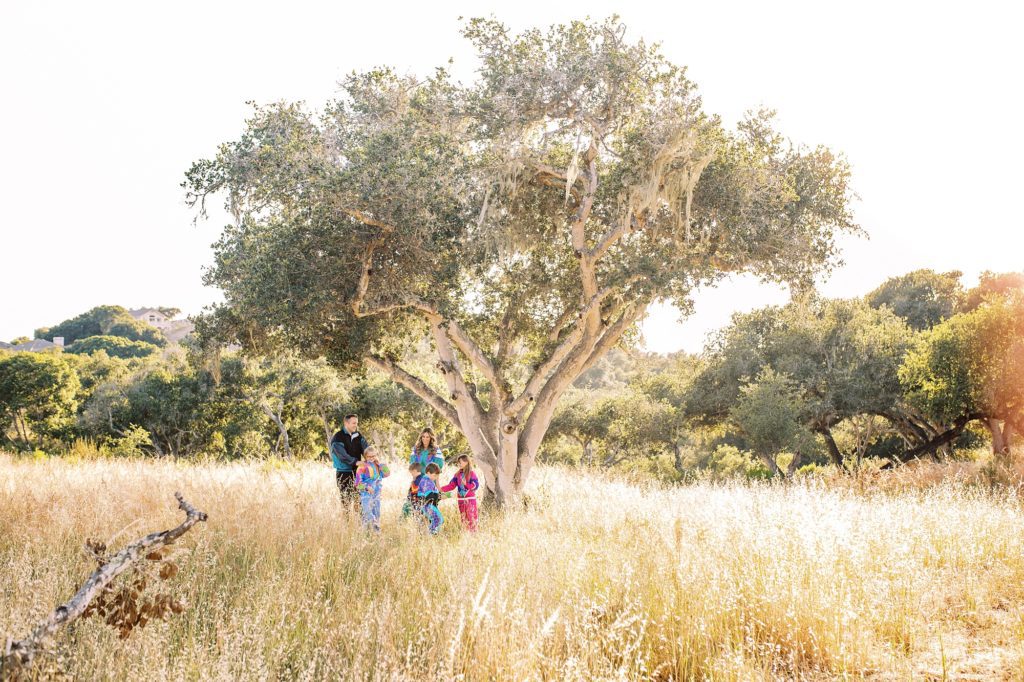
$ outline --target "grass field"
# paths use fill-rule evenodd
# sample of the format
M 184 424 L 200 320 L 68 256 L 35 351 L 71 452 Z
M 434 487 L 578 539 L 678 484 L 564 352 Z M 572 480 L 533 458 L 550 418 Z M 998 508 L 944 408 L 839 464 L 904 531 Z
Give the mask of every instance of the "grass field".
M 211 518 L 184 537 L 179 574 L 165 584 L 188 605 L 184 613 L 135 631 L 125 641 L 96 618 L 81 622 L 59 637 L 60 665 L 74 679 L 324 679 L 499 680 L 1024 679 L 1024 514 L 1016 494 L 945 482 L 922 489 L 903 486 L 882 493 L 851 484 L 697 484 L 677 488 L 645 487 L 551 467 L 535 470 L 527 511 L 484 512 L 477 535 L 461 533 L 452 501 L 442 503 L 448 522 L 434 539 L 398 518 L 407 475 L 399 472 L 386 482 L 383 534 L 370 536 L 340 510 L 330 470 L 324 465 L 194 465 L 144 461 L 39 461 L 0 457 L 0 635 L 23 636 L 34 622 L 69 596 L 95 565 L 81 548 L 86 537 L 106 541 L 112 550 L 148 532 L 180 523 L 172 495 L 176 489 Z

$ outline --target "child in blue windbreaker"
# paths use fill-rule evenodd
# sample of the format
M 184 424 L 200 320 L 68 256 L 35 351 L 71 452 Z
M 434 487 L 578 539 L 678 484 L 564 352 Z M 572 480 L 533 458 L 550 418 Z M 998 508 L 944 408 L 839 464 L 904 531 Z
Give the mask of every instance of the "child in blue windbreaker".
M 422 505 L 422 512 L 429 525 L 429 532 L 433 535 L 437 533 L 444 521 L 443 517 L 437 506 L 439 500 L 442 495 L 438 489 L 437 480 L 440 473 L 440 467 L 434 463 L 429 463 L 426 468 L 426 473 L 419 480 L 417 497 Z M 444 497 L 451 496 L 447 492 Z

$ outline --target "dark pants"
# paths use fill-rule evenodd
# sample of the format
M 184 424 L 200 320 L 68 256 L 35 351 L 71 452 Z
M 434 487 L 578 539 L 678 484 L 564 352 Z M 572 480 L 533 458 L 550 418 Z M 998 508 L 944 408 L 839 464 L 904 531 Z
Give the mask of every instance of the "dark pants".
M 342 502 L 347 506 L 353 506 L 358 504 L 359 500 L 358 492 L 355 487 L 355 476 L 354 472 L 344 472 L 336 470 L 336 482 Z

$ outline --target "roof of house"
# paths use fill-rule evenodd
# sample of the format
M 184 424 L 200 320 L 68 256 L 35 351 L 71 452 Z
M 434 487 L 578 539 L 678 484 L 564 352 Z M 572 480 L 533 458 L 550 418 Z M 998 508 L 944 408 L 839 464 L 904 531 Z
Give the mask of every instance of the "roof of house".
M 177 343 L 194 331 L 194 324 L 188 319 L 184 320 L 173 321 L 169 327 L 164 330 L 164 335 L 167 340 L 172 343 Z
M 154 308 L 141 308 L 127 311 L 134 317 L 138 318 L 142 317 L 151 313 L 155 313 L 160 315 L 166 318 L 168 316 L 158 309 Z
M 30 351 L 35 352 L 55 347 L 55 344 L 44 339 L 33 339 L 33 340 L 13 346 L 13 350 L 20 351 Z

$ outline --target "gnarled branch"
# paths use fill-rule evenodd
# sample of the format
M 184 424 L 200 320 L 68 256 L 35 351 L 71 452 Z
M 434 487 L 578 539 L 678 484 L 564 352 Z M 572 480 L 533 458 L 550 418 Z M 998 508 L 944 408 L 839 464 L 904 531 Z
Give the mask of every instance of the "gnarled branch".
M 199 522 L 208 520 L 207 514 L 197 510 L 176 491 L 175 497 L 178 501 L 178 507 L 186 513 L 186 519 L 178 526 L 172 529 L 152 533 L 130 544 L 108 560 L 93 573 L 70 600 L 58 607 L 45 619 L 36 626 L 28 637 L 20 640 L 9 640 L 0 659 L 0 678 L 4 678 L 29 666 L 61 627 L 82 615 L 93 600 L 116 578 L 130 568 L 153 548 L 171 544 Z

